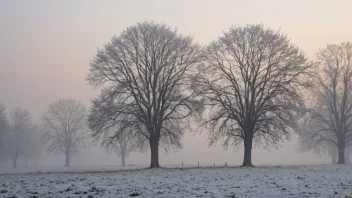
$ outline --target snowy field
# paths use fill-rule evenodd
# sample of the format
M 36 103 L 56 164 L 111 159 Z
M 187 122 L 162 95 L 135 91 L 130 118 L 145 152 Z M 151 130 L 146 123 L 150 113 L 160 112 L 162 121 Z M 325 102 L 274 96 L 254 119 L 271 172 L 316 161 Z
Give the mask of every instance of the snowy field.
M 89 173 L 80 172 L 74 173 L 60 173 L 4 174 L 0 175 L 0 197 L 119 197 L 213 197 L 331 197 L 347 197 L 352 195 L 352 166 L 348 165 L 311 165 L 307 166 L 284 166 L 248 168 L 210 168 L 188 169 L 170 169 L 150 170 L 146 169 L 136 170 L 122 170 L 115 172 L 102 172 L 98 173 L 93 171 Z
M 140 165 L 136 166 L 134 165 L 131 165 L 127 166 L 73 166 L 69 167 L 59 166 L 45 166 L 19 167 L 15 168 L 9 167 L 0 167 L 0 174 L 17 173 L 56 173 L 54 172 L 62 173 L 83 172 L 108 172 L 124 170 L 136 170 L 143 169 L 149 167 L 146 165 Z
M 132 165 L 120 166 L 116 165 L 114 166 L 110 165 L 96 166 L 88 166 L 77 165 L 68 167 L 60 166 L 39 166 L 19 167 L 15 168 L 11 167 L 1 167 L 0 165 L 0 175 L 3 174 L 7 174 L 30 173 L 77 173 L 86 172 L 90 173 L 99 172 L 114 172 L 128 170 L 138 170 L 145 169 L 149 167 L 149 165 Z M 171 164 L 167 165 L 163 165 L 164 168 L 195 168 L 198 166 L 195 164 Z M 201 164 L 200 167 L 213 167 L 213 165 L 211 164 Z M 229 165 L 232 166 L 240 166 L 238 165 Z M 225 166 L 223 165 L 216 165 L 219 166 Z

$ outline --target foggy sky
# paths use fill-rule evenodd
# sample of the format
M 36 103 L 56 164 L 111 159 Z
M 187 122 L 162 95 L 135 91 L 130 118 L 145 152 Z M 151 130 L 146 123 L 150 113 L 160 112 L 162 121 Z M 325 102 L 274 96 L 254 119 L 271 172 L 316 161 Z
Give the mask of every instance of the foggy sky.
M 39 122 L 41 116 L 49 104 L 61 98 L 74 98 L 89 107 L 90 101 L 99 92 L 88 85 L 85 78 L 88 73 L 89 65 L 98 48 L 102 48 L 114 34 L 119 35 L 123 29 L 140 21 L 151 20 L 159 22 L 164 22 L 172 26 L 176 26 L 181 33 L 193 36 L 195 41 L 203 45 L 217 38 L 232 25 L 244 25 L 248 23 L 261 23 L 276 30 L 280 28 L 283 33 L 288 34 L 294 44 L 298 45 L 306 54 L 309 58 L 313 59 L 317 51 L 329 44 L 335 44 L 345 41 L 352 41 L 352 1 L 331 1 L 327 0 L 293 1 L 214 1 L 196 0 L 188 1 L 184 0 L 162 1 L 93 1 L 83 0 L 79 1 L 71 0 L 49 1 L 5 0 L 0 3 L 0 101 L 6 105 L 8 111 L 14 107 L 21 107 L 29 110 L 35 121 Z M 178 164 L 182 161 L 187 164 L 206 163 L 221 163 L 242 164 L 243 149 L 235 151 L 231 149 L 224 151 L 220 143 L 215 147 L 208 148 L 207 143 L 207 134 L 193 135 L 186 133 L 183 142 L 184 148 L 177 152 L 161 153 L 160 164 Z M 290 143 L 283 143 L 279 151 L 272 147 L 271 151 L 256 149 L 253 155 L 253 164 L 279 164 L 330 163 L 330 159 L 326 157 L 321 157 L 311 154 L 302 154 L 297 151 L 297 140 L 295 136 Z M 105 154 L 98 146 L 82 153 L 80 157 L 72 159 L 72 165 L 81 164 L 107 165 L 120 163 L 119 157 Z M 151 155 L 147 152 L 140 154 L 134 153 L 126 159 L 128 164 L 149 164 Z M 39 163 L 51 165 L 63 165 L 63 156 L 58 160 L 47 156 Z

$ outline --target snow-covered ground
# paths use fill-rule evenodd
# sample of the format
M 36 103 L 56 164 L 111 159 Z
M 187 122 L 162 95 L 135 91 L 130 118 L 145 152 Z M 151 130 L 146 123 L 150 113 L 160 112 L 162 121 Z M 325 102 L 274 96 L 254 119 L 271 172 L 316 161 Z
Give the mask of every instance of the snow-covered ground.
M 128 197 L 132 196 L 141 197 L 260 197 L 343 197 L 352 195 L 352 166 L 348 165 L 310 165 L 308 166 L 274 166 L 251 168 L 211 168 L 189 169 L 166 169 L 152 170 L 144 169 L 131 171 L 125 170 L 117 172 L 83 173 L 85 172 L 71 173 L 10 174 L 4 174 L 0 175 L 0 197 L 90 197 Z
M 146 165 L 131 165 L 127 166 L 72 166 L 68 167 L 60 166 L 41 166 L 19 167 L 15 168 L 11 167 L 0 167 L 0 176 L 1 174 L 28 173 L 53 173 L 57 172 L 61 173 L 64 172 L 68 173 L 77 172 L 107 172 L 125 170 L 134 170 L 146 168 L 149 167 Z
M 149 165 L 134 165 L 120 166 L 116 165 L 114 166 L 110 165 L 92 166 L 87 166 L 78 165 L 74 166 L 67 167 L 61 166 L 39 166 L 19 167 L 15 168 L 11 167 L 1 167 L 0 165 L 0 175 L 3 174 L 7 174 L 30 173 L 58 173 L 89 172 L 89 173 L 96 172 L 115 172 L 125 170 L 136 170 L 145 169 L 149 167 Z M 198 166 L 195 164 L 170 164 L 166 165 L 163 165 L 163 167 L 170 168 L 186 168 L 184 167 L 191 168 L 195 168 Z M 200 164 L 200 167 L 213 167 L 213 165 L 211 164 Z M 220 166 L 220 167 L 225 165 L 216 165 L 217 167 Z M 237 165 L 231 165 L 234 166 L 239 166 Z

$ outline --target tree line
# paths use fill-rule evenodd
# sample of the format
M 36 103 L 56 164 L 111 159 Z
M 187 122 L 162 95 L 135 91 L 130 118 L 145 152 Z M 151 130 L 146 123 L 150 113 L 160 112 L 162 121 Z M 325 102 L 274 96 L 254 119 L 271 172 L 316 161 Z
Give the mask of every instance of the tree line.
M 70 166 L 70 159 L 75 155 L 79 154 L 80 150 L 91 145 L 91 131 L 88 126 L 87 119 L 87 111 L 85 106 L 81 103 L 72 99 L 61 99 L 49 105 L 46 112 L 42 116 L 40 124 L 36 124 L 33 120 L 28 110 L 20 108 L 13 108 L 7 117 L 4 104 L 0 104 L 0 160 L 12 159 L 12 166 L 17 168 L 18 160 L 22 159 L 26 167 L 28 166 L 28 159 L 38 160 L 42 154 L 42 148 L 46 146 L 46 151 L 50 154 L 65 154 L 65 166 Z M 127 135 L 119 138 L 114 144 L 109 151 L 112 151 L 121 156 L 122 165 L 125 165 L 125 158 L 134 148 L 130 143 Z
M 108 44 L 98 51 L 91 62 L 86 80 L 94 87 L 100 89 L 100 94 L 93 100 L 89 112 L 80 102 L 70 99 L 62 99 L 50 104 L 47 111 L 43 116 L 39 127 L 31 127 L 40 131 L 41 141 L 46 144 L 50 153 L 65 153 L 67 167 L 72 154 L 78 153 L 80 148 L 89 145 L 90 140 L 101 145 L 108 152 L 115 152 L 119 154 L 123 165 L 129 152 L 151 150 L 150 168 L 159 168 L 159 149 L 182 148 L 182 137 L 186 131 L 197 130 L 209 134 L 209 145 L 221 142 L 225 148 L 244 146 L 244 157 L 242 166 L 252 166 L 252 150 L 254 146 L 265 148 L 272 146 L 279 147 L 280 143 L 290 139 L 295 134 L 299 134 L 301 151 L 330 152 L 334 149 L 338 151 L 338 163 L 345 163 L 346 151 L 352 144 L 352 44 L 348 42 L 328 45 L 317 53 L 317 60 L 309 60 L 303 52 L 286 35 L 262 25 L 233 26 L 208 45 L 202 46 L 194 42 L 192 37 L 182 35 L 175 29 L 166 24 L 147 21 L 128 27 L 118 36 L 113 36 Z M 9 125 L 2 105 L 0 111 L 0 132 L 2 139 L 10 134 L 25 134 L 18 129 L 11 112 Z M 25 130 L 30 132 L 30 118 L 24 120 Z

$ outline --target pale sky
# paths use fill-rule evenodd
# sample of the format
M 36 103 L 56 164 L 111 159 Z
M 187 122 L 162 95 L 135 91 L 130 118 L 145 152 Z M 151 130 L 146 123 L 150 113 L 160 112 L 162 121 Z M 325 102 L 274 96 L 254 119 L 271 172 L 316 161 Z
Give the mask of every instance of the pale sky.
M 166 23 L 177 28 L 180 33 L 193 36 L 195 41 L 203 45 L 217 38 L 232 25 L 244 25 L 248 23 L 261 23 L 288 35 L 291 40 L 303 50 L 309 58 L 314 59 L 315 53 L 328 44 L 333 44 L 345 41 L 352 41 L 352 1 L 347 0 L 333 1 L 328 0 L 292 1 L 273 0 L 243 1 L 187 0 L 112 1 L 64 0 L 54 1 L 2 0 L 0 6 L 0 102 L 4 103 L 9 111 L 13 107 L 27 108 L 37 122 L 49 103 L 61 98 L 72 98 L 80 101 L 89 107 L 91 99 L 98 93 L 90 87 L 85 80 L 89 67 L 89 62 L 95 54 L 97 49 L 107 43 L 114 34 L 119 35 L 123 29 L 138 22 L 149 20 Z M 161 153 L 160 164 L 177 164 L 183 161 L 187 164 L 206 163 L 223 163 L 242 164 L 243 149 L 235 151 L 231 149 L 224 151 L 220 146 L 208 148 L 207 143 L 207 134 L 197 135 L 186 134 L 183 140 L 184 149 L 175 152 Z M 297 141 L 294 137 L 291 143 L 283 143 L 279 151 L 272 147 L 271 151 L 255 150 L 253 156 L 253 164 L 277 164 L 330 163 L 330 159 L 326 157 L 321 157 L 311 154 L 302 154 L 297 151 Z M 94 147 L 82 153 L 80 157 L 73 159 L 71 164 L 120 164 L 119 157 L 112 155 L 108 157 L 100 147 Z M 126 161 L 130 164 L 149 164 L 149 152 L 141 154 L 133 153 Z M 58 162 L 51 157 L 47 157 L 40 163 L 47 164 L 53 164 Z M 58 163 L 63 164 L 63 155 Z

